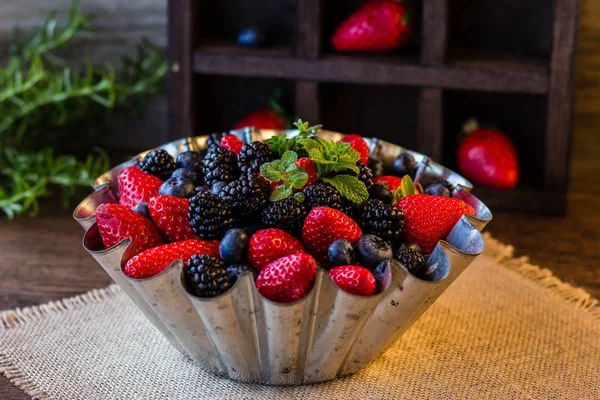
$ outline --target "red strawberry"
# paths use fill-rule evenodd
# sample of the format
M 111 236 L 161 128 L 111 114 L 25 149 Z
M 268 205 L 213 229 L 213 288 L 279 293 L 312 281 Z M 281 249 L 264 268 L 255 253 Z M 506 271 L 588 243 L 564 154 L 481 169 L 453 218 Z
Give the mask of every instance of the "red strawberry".
M 351 147 L 359 153 L 361 157 L 359 161 L 365 165 L 368 163 L 369 149 L 368 145 L 362 137 L 356 134 L 351 134 L 344 137 L 341 141 L 344 142 L 349 143 Z
M 306 184 L 302 187 L 308 187 L 314 185 L 317 179 L 317 170 L 315 162 L 308 158 L 304 157 L 297 160 L 295 164 L 297 166 L 305 169 L 308 175 L 308 179 Z M 301 189 L 297 190 L 301 192 Z
M 424 254 L 430 254 L 434 249 L 438 242 L 445 239 L 463 214 L 474 215 L 474 211 L 473 207 L 459 199 L 439 196 L 423 195 L 409 195 L 399 200 L 395 205 L 404 212 L 404 227 L 402 231 L 402 235 L 405 241 L 418 244 L 421 248 Z
M 338 239 L 344 239 L 349 241 L 353 246 L 363 233 L 357 223 L 344 213 L 338 210 L 326 207 L 315 207 L 310 212 L 305 220 L 302 231 L 302 240 L 308 252 L 314 256 L 318 262 L 329 265 L 327 254 L 331 243 Z
M 248 260 L 253 267 L 259 271 L 268 264 L 282 257 L 295 253 L 304 252 L 304 249 L 300 241 L 285 231 L 275 228 L 262 229 L 254 233 L 250 239 L 248 251 Z
M 219 240 L 210 240 L 192 239 L 163 245 L 158 247 L 154 247 L 134 256 L 128 261 L 123 269 L 124 273 L 129 277 L 139 279 L 148 278 L 157 275 L 163 271 L 176 260 L 181 259 L 185 265 L 193 255 L 200 254 L 204 254 L 215 257 L 219 257 Z
M 356 139 L 362 139 L 362 136 L 358 134 L 352 133 L 353 134 L 348 134 L 344 136 L 341 140 L 342 142 L 346 142 L 348 143 Z
M 335 283 L 343 290 L 354 295 L 365 296 L 369 296 L 375 294 L 377 285 L 374 275 L 369 269 L 359 266 L 353 265 L 337 266 L 330 270 L 329 274 L 334 283 Z
M 174 242 L 192 239 L 196 237 L 189 224 L 188 217 L 188 199 L 167 195 L 157 195 L 150 199 L 148 206 L 151 217 L 154 222 L 165 235 L 170 242 Z
M 162 180 L 141 170 L 133 165 L 122 170 L 118 177 L 119 203 L 128 207 L 132 207 L 140 202 L 148 202 L 150 198 L 158 194 L 159 189 L 163 182 Z
M 506 135 L 496 129 L 475 127 L 459 145 L 457 151 L 457 159 L 460 171 L 469 179 L 476 183 L 499 189 L 511 189 L 515 187 L 519 179 L 519 170 L 517 153 L 513 143 Z
M 410 17 L 408 7 L 402 2 L 395 0 L 369 0 L 360 8 L 343 22 L 336 30 L 332 38 L 332 44 L 337 51 L 355 51 L 376 52 L 393 50 L 407 43 L 414 29 L 414 25 Z
M 282 130 L 287 128 L 287 123 L 284 116 L 272 109 L 268 108 L 265 108 L 254 111 L 247 115 L 234 125 L 233 129 L 238 129 L 250 126 L 259 129 L 269 129 Z
M 283 303 L 288 303 L 296 301 L 307 295 L 313 287 L 317 269 L 316 263 L 313 257 L 306 253 L 296 253 L 278 259 L 267 265 L 259 274 L 255 282 L 257 290 L 266 298 L 273 301 Z
M 224 135 L 222 139 L 221 138 L 220 146 L 235 153 L 236 155 L 240 155 L 241 149 L 244 144 L 241 140 L 236 137 L 232 135 Z
M 398 187 L 400 187 L 402 182 L 402 178 L 394 176 L 386 175 L 388 176 L 384 176 L 378 177 L 373 179 L 373 183 L 381 182 L 384 183 L 391 192 L 394 193 Z
M 97 207 L 96 212 L 96 219 L 99 232 L 105 247 L 109 248 L 126 238 L 131 237 L 135 248 L 134 253 L 138 253 L 147 249 L 162 245 L 164 242 L 156 226 L 148 219 L 133 211 L 129 208 L 118 204 L 104 203 Z

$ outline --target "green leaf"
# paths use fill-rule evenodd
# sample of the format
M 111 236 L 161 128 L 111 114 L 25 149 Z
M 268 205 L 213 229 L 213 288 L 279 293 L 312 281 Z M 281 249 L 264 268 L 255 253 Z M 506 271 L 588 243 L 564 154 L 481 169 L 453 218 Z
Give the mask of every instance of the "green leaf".
M 291 165 L 295 164 L 298 158 L 297 154 L 294 152 L 289 150 L 284 152 L 284 153 L 281 157 L 281 161 L 286 167 L 286 168 L 290 165 Z
M 414 183 L 409 175 L 405 175 L 402 179 L 401 184 L 394 193 L 393 200 L 394 204 L 402 198 L 411 195 L 416 194 Z
M 340 192 L 340 194 L 356 204 L 360 204 L 368 199 L 369 195 L 365 184 L 356 177 L 348 175 L 337 175 L 330 178 L 323 178 L 323 181 L 332 185 Z
M 283 200 L 291 196 L 293 193 L 292 189 L 288 188 L 279 187 L 272 192 L 270 196 L 270 201 L 274 202 L 277 201 Z
M 307 182 L 308 180 L 308 174 L 305 170 L 301 169 L 298 170 L 291 173 L 290 174 L 288 178 L 293 188 L 298 189 L 302 188 Z
M 349 161 L 345 160 L 339 160 L 335 166 L 333 167 L 333 171 L 338 172 L 347 171 L 345 170 L 350 170 L 356 173 L 357 174 L 361 173 L 360 172 L 359 168 L 356 166 L 356 162 Z
M 294 198 L 299 202 L 303 202 L 305 200 L 305 196 L 302 192 L 298 192 L 294 194 Z

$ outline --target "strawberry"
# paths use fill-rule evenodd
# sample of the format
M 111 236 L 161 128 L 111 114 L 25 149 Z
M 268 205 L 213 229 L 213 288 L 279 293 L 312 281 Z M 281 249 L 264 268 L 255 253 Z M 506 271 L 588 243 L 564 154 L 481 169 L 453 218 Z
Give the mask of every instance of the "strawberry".
M 204 254 L 214 257 L 219 257 L 219 240 L 210 240 L 192 239 L 189 240 L 171 243 L 149 249 L 132 257 L 126 264 L 122 271 L 129 277 L 139 279 L 148 278 L 157 275 L 163 271 L 176 260 L 181 259 L 185 265 L 193 255 Z
M 96 212 L 96 219 L 99 232 L 105 247 L 110 248 L 126 238 L 131 237 L 134 247 L 135 245 L 134 254 L 150 248 L 162 245 L 164 242 L 157 228 L 151 221 L 123 205 L 108 203 L 104 203 L 97 207 Z
M 377 285 L 374 275 L 369 269 L 355 265 L 346 265 L 336 267 L 330 270 L 329 274 L 333 282 L 339 286 L 343 290 L 354 295 L 365 296 L 369 296 L 375 294 Z
M 304 249 L 300 241 L 285 231 L 275 228 L 268 228 L 259 230 L 253 234 L 249 241 L 248 254 L 248 260 L 251 265 L 259 271 L 273 261 L 282 257 L 295 253 L 304 252 Z
M 188 219 L 188 207 L 189 199 L 166 195 L 158 195 L 151 198 L 148 205 L 149 211 L 153 221 L 164 234 L 170 242 L 174 242 L 192 239 L 196 237 L 191 228 Z
M 296 161 L 295 165 L 306 170 L 308 177 L 307 183 L 302 188 L 311 186 L 315 184 L 317 179 L 317 168 L 315 162 L 309 158 L 303 157 Z M 298 189 L 295 191 L 300 191 L 303 189 Z
M 360 8 L 346 19 L 336 30 L 332 38 L 332 44 L 337 51 L 354 51 L 377 52 L 394 50 L 407 43 L 414 30 L 414 25 L 409 14 L 408 7 L 402 2 L 395 0 L 369 0 Z
M 308 294 L 313 286 L 317 270 L 317 266 L 314 258 L 310 255 L 306 253 L 296 253 L 278 259 L 272 262 L 262 269 L 255 282 L 257 290 L 266 298 L 273 301 L 283 303 L 290 303 L 299 300 Z
M 393 193 L 395 192 L 397 188 L 401 186 L 402 180 L 402 178 L 394 176 L 388 175 L 384 176 L 381 176 L 373 179 L 373 183 L 381 182 L 386 185 L 389 190 Z
M 138 167 L 131 166 L 122 170 L 119 174 L 118 179 L 119 203 L 127 207 L 132 207 L 140 202 L 148 202 L 150 198 L 158 194 L 159 189 L 163 182 L 161 179 L 142 171 Z
M 404 212 L 404 227 L 402 231 L 403 238 L 406 242 L 419 244 L 424 254 L 430 254 L 434 249 L 438 242 L 445 239 L 463 214 L 474 215 L 474 211 L 473 207 L 459 199 L 439 196 L 425 195 L 420 195 L 414 194 L 402 198 L 396 203 L 396 207 L 400 209 Z
M 368 162 L 369 150 L 368 144 L 365 141 L 360 135 L 354 134 L 350 134 L 341 139 L 341 141 L 350 144 L 350 146 L 360 154 L 360 160 L 358 160 L 366 166 Z
M 302 240 L 307 250 L 321 263 L 325 265 L 330 265 L 328 258 L 328 249 L 333 242 L 338 239 L 344 239 L 354 245 L 358 239 L 362 236 L 362 232 L 357 223 L 344 213 L 338 210 L 326 207 L 315 207 L 310 212 L 305 220 L 302 231 Z
M 269 129 L 282 130 L 287 128 L 287 122 L 284 116 L 271 108 L 264 108 L 252 112 L 244 117 L 236 123 L 233 129 L 240 129 L 249 126 L 259 129 Z
M 474 182 L 498 189 L 511 189 L 515 187 L 519 179 L 518 156 L 514 145 L 508 137 L 497 129 L 489 128 L 479 128 L 474 121 L 469 121 L 471 129 L 467 136 L 459 145 L 457 151 L 457 159 L 460 171 L 469 179 Z
M 241 140 L 236 137 L 232 135 L 224 135 L 222 139 L 221 138 L 220 146 L 235 153 L 237 155 L 239 155 L 244 144 Z

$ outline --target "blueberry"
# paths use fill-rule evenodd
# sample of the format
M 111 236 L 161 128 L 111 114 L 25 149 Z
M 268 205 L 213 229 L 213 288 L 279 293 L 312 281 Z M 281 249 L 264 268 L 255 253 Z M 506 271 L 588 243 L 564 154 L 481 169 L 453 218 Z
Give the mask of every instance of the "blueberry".
M 180 177 L 185 178 L 191 181 L 195 184 L 193 185 L 198 185 L 202 183 L 202 176 L 200 172 L 196 170 L 190 170 L 182 168 L 177 168 L 171 175 L 171 177 Z
M 177 168 L 182 168 L 194 171 L 200 171 L 203 164 L 203 156 L 199 152 L 193 151 L 187 151 L 179 154 L 176 159 L 176 164 Z
M 400 246 L 399 250 L 404 250 L 402 249 L 410 248 L 420 253 L 422 253 L 422 250 L 418 244 L 414 243 L 404 243 Z
M 379 177 L 384 175 L 384 170 L 383 163 L 380 159 L 372 157 L 369 157 L 368 160 L 367 167 L 371 169 L 372 172 L 374 177 Z
M 219 252 L 221 257 L 226 264 L 238 264 L 245 257 L 249 239 L 248 234 L 243 229 L 233 228 L 226 232 L 219 245 Z
M 377 283 L 377 292 L 381 292 L 386 289 L 389 285 L 391 281 L 392 273 L 394 267 L 400 269 L 400 263 L 394 259 L 382 261 L 375 269 L 373 273 Z
M 376 268 L 382 261 L 390 259 L 393 257 L 393 251 L 389 244 L 382 239 L 374 235 L 364 235 L 358 239 L 355 247 L 356 253 L 356 257 L 360 265 L 361 265 L 372 270 Z
M 212 184 L 211 189 L 210 189 L 213 194 L 218 195 L 227 184 L 226 182 L 221 182 L 217 181 Z
M 256 271 L 248 265 L 244 264 L 234 264 L 226 266 L 226 270 L 230 280 L 232 284 L 236 282 L 243 273 L 247 271 L 251 273 L 253 280 L 256 278 Z
M 402 153 L 398 155 L 394 161 L 393 166 L 394 171 L 397 176 L 402 177 L 409 175 L 414 181 L 417 170 L 416 162 L 413 156 L 408 153 Z
M 149 212 L 148 203 L 146 202 L 139 202 L 134 207 L 133 205 L 132 210 L 137 213 L 150 220 L 151 220 L 151 217 Z
M 352 265 L 354 262 L 354 250 L 350 242 L 346 240 L 342 239 L 338 239 L 333 242 L 330 246 L 328 250 L 328 257 L 331 262 L 333 266 Z
M 195 195 L 195 185 L 188 179 L 181 177 L 172 177 L 167 180 L 163 183 L 159 189 L 160 194 L 168 195 L 185 198 L 189 198 Z
M 446 186 L 445 186 L 441 183 L 434 183 L 434 184 L 427 186 L 427 187 L 424 192 L 425 194 L 430 195 L 448 197 L 450 197 L 450 192 Z
M 242 46 L 252 48 L 259 47 L 264 44 L 266 37 L 264 30 L 258 27 L 249 27 L 241 30 L 238 36 L 238 44 Z
M 381 200 L 384 204 L 391 204 L 393 199 L 393 193 L 388 189 L 386 185 L 380 182 L 378 182 L 369 187 L 368 191 L 369 193 L 369 197 L 373 199 L 377 199 Z

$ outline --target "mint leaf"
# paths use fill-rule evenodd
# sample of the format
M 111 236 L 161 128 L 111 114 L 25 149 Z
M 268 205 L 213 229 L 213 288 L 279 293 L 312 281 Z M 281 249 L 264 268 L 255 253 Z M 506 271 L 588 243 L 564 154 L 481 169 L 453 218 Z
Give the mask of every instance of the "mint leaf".
M 281 161 L 286 167 L 287 169 L 287 166 L 295 164 L 298 158 L 297 154 L 290 150 L 286 150 L 281 157 Z
M 293 194 L 292 189 L 283 187 L 279 187 L 272 192 L 270 196 L 270 200 L 274 202 L 277 201 L 283 200 L 289 197 Z
M 356 173 L 357 175 L 360 171 L 359 169 L 356 165 L 356 162 L 349 161 L 341 158 L 333 168 L 333 171 L 338 172 L 347 171 L 345 170 L 350 170 Z
M 350 146 L 350 144 L 343 142 L 338 142 L 337 145 L 337 149 L 340 158 L 346 159 L 354 163 L 358 162 L 360 159 L 360 153 Z
M 369 195 L 365 184 L 356 177 L 348 175 L 337 175 L 330 178 L 323 178 L 323 181 L 330 184 L 338 190 L 340 194 L 356 204 L 360 204 L 368 199 Z
M 285 172 L 292 172 L 298 169 L 297 165 L 295 163 L 289 166 L 285 169 Z
M 302 168 L 290 173 L 287 179 L 290 183 L 293 188 L 299 189 L 301 188 L 307 183 L 308 179 L 308 173 Z
M 269 169 L 265 172 L 260 171 L 264 177 L 269 180 L 275 182 L 279 182 L 285 178 L 285 174 L 281 172 L 274 170 Z

